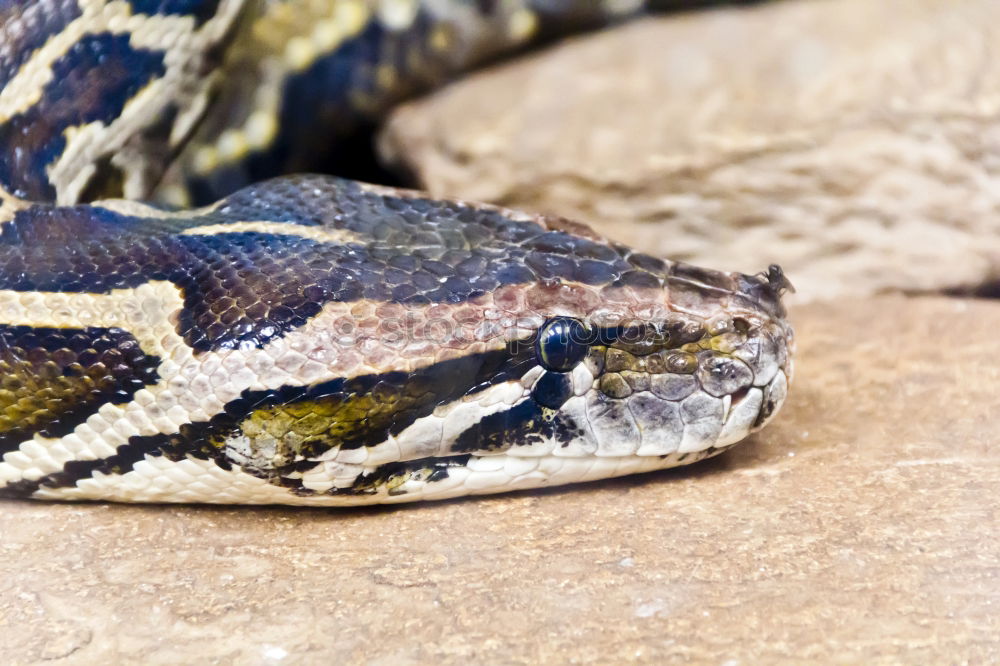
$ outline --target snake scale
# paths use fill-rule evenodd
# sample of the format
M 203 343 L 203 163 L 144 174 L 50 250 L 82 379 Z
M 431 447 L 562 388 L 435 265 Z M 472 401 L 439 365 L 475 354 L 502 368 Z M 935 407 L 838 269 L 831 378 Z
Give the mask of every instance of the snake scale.
M 74 500 L 344 505 L 433 499 L 584 481 L 675 466 L 721 453 L 770 420 L 786 397 L 794 338 L 780 300 L 789 284 L 776 265 L 757 275 L 713 271 L 651 257 L 611 241 L 575 222 L 307 172 L 351 164 L 350 141 L 402 99 L 486 60 L 561 33 L 607 23 L 643 9 L 632 0 L 0 0 L 0 496 Z

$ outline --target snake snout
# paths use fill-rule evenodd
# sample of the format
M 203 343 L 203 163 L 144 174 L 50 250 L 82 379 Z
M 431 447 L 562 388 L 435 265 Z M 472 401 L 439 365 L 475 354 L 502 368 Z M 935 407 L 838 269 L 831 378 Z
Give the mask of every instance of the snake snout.
M 769 421 L 785 399 L 790 371 L 789 350 L 790 330 L 785 323 L 753 308 L 733 314 L 723 313 L 711 318 L 698 327 L 702 335 L 679 344 L 664 343 L 664 347 L 651 353 L 641 345 L 615 343 L 591 353 L 598 358 L 590 365 L 597 370 L 592 394 L 588 399 L 587 421 L 597 434 L 599 456 L 604 449 L 618 451 L 625 448 L 624 439 L 636 442 L 631 452 L 638 456 L 687 456 L 708 457 L 734 444 Z
M 766 270 L 754 275 L 736 274 L 737 293 L 763 309 L 769 316 L 781 319 L 785 317 L 786 311 L 781 298 L 787 293 L 795 293 L 795 288 L 780 266 L 772 263 Z

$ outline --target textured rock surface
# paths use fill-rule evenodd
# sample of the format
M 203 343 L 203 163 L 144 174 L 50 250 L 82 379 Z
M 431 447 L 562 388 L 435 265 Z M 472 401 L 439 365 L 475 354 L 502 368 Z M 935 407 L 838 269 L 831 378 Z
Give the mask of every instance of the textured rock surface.
M 109 662 L 282 664 L 328 663 L 331 656 L 353 663 L 615 661 L 739 663 L 812 661 L 985 663 L 1000 660 L 1000 496 L 1000 452 L 996 431 L 1000 306 L 992 302 L 886 297 L 839 306 L 808 306 L 792 312 L 800 333 L 797 378 L 789 403 L 771 428 L 719 459 L 687 469 L 554 492 L 512 495 L 384 510 L 346 511 L 0 503 L 0 650 L 5 664 Z
M 466 80 L 398 111 L 383 138 L 383 146 L 433 192 L 497 202 L 582 219 L 625 241 L 661 255 L 718 267 L 755 272 L 774 260 L 784 265 L 804 300 L 893 289 L 923 290 L 974 285 L 1000 276 L 1000 67 L 1000 33 L 996 0 L 830 0 L 822 2 L 793 1 L 651 19 L 586 38 Z

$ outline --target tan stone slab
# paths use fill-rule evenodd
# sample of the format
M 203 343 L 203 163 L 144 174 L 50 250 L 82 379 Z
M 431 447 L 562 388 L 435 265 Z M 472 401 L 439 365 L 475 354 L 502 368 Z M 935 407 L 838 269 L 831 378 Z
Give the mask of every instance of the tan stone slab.
M 683 470 L 553 491 L 373 510 L 312 510 L 0 503 L 0 654 L 5 664 L 203 663 L 254 664 L 407 663 L 528 662 L 783 663 L 987 663 L 1000 661 L 1000 460 L 996 418 L 1000 381 L 1000 304 L 992 302 L 890 298 L 800 309 L 792 314 L 799 328 L 799 362 L 790 402 L 771 428 L 721 458 Z
M 997 0 L 792 0 L 746 8 L 732 8 L 650 19 L 585 38 L 465 80 L 397 112 L 383 137 L 384 152 L 404 164 L 430 191 L 578 218 L 621 240 L 652 253 L 715 267 L 754 273 L 773 261 L 783 264 L 804 301 L 901 289 L 911 291 L 967 287 L 1000 277 L 1000 37 Z

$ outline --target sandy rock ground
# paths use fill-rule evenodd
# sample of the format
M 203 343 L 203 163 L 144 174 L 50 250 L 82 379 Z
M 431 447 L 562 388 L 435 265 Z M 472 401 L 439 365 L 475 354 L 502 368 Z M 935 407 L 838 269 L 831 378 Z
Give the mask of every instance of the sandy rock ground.
M 791 313 L 800 335 L 797 374 L 788 404 L 772 426 L 720 458 L 685 469 L 565 489 L 387 509 L 311 510 L 0 503 L 0 653 L 5 664 L 205 663 L 246 664 L 370 663 L 381 664 L 498 662 L 661 663 L 992 663 L 1000 660 L 1000 458 L 996 430 L 1000 304 L 988 301 L 884 297 L 841 304 L 798 307 Z
M 1000 81 L 997 3 L 990 0 L 813 0 L 650 19 L 563 45 L 474 77 L 398 112 L 383 144 L 433 191 L 576 217 L 652 253 L 750 272 L 782 262 L 805 300 L 838 299 L 792 307 L 800 351 L 789 402 L 771 427 L 723 456 L 688 468 L 565 489 L 403 507 L 349 510 L 81 505 L 0 501 L 0 661 L 4 664 L 189 664 L 470 663 L 1000 663 L 1000 452 L 996 404 L 1000 389 L 1000 302 L 865 293 L 972 286 L 1000 275 Z
M 545 52 L 491 69 L 398 110 L 382 139 L 383 150 L 433 192 L 557 214 L 593 224 L 609 235 L 656 254 L 714 267 L 756 272 L 775 261 L 783 265 L 805 301 L 898 290 L 917 291 L 972 287 L 1000 277 L 1000 67 L 1000 25 L 996 0 L 789 0 L 780 2 L 652 18 L 570 41 Z

